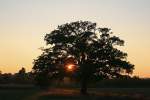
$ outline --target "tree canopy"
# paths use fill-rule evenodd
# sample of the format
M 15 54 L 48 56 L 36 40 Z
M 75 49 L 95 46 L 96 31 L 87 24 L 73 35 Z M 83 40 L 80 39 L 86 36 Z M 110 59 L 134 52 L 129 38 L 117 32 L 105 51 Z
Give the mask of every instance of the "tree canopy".
M 46 42 L 47 46 L 48 47 L 43 49 L 42 48 L 43 52 L 35 61 L 34 59 L 34 64 L 33 69 L 35 73 L 42 73 L 49 74 L 50 79 L 51 78 L 57 77 L 59 78 L 63 78 L 66 74 L 67 73 L 65 69 L 66 68 L 66 64 L 67 59 L 72 59 L 70 62 L 74 64 L 76 66 L 76 70 L 73 73 L 74 76 L 80 76 L 81 80 L 81 84 L 86 87 L 85 85 L 89 79 L 94 77 L 105 78 L 120 78 L 125 75 L 128 74 L 128 75 L 132 73 L 135 66 L 128 61 L 127 60 L 127 54 L 122 51 L 118 49 L 118 46 L 124 46 L 124 41 L 118 37 L 112 34 L 114 33 L 108 28 L 104 28 L 98 27 L 96 23 L 93 23 L 89 21 L 77 21 L 75 22 L 67 23 L 59 26 L 48 34 L 47 33 L 44 39 Z

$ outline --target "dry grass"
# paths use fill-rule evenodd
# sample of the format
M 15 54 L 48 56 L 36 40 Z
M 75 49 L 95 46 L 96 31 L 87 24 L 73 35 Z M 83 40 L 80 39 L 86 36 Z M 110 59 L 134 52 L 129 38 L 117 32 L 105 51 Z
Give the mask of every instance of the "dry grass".
M 89 89 L 89 95 L 81 95 L 79 91 L 79 88 L 51 88 L 47 90 L 42 90 L 33 88 L 27 89 L 16 89 L 12 88 L 14 89 L 4 89 L 0 90 L 0 100 L 150 100 L 150 88 L 101 88 L 97 89 L 93 88 Z
M 81 95 L 79 91 L 79 89 L 64 89 L 52 88 L 45 91 L 44 91 L 38 94 L 35 95 L 37 96 L 33 96 L 32 99 L 37 100 L 37 99 L 40 100 L 150 100 L 150 95 L 149 97 L 150 89 L 140 89 L 124 88 L 125 89 L 121 88 L 116 88 L 118 89 L 113 88 L 109 88 L 95 89 L 89 89 L 89 95 Z

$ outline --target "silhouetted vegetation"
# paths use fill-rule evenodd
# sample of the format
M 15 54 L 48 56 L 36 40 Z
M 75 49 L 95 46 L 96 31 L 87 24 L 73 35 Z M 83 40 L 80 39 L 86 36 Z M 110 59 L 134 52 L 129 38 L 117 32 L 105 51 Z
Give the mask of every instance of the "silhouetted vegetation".
M 89 83 L 89 87 L 92 88 L 150 88 L 150 79 L 148 78 L 139 78 L 138 76 L 134 76 L 132 77 L 127 77 L 115 79 L 105 79 L 98 81 L 96 81 L 93 83 L 94 80 L 90 80 Z M 18 88 L 24 88 L 31 87 L 28 85 L 34 86 L 35 82 L 35 75 L 31 72 L 27 72 L 26 73 L 25 68 L 21 68 L 18 73 L 13 74 L 9 73 L 0 73 L 0 88 Z M 50 87 L 69 88 L 79 88 L 80 86 L 80 84 L 74 79 L 69 79 L 69 81 L 63 80 L 60 79 L 60 80 L 45 78 L 48 79 L 49 79 L 49 81 L 41 82 L 42 85 L 52 84 L 51 85 Z M 42 78 L 43 79 L 38 79 L 40 80 L 44 79 Z M 43 76 L 45 75 L 40 75 Z M 38 78 L 40 78 L 39 76 Z
M 0 77 L 0 84 L 34 84 L 34 74 L 31 72 L 27 72 L 26 73 L 25 68 L 21 68 L 23 69 L 20 69 L 18 73 L 13 74 L 9 73 L 6 73 L 2 74 L 1 72 Z
M 104 100 L 108 99 L 111 100 L 138 100 L 149 99 L 150 83 L 150 79 L 143 79 L 136 76 L 131 77 L 130 74 L 132 74 L 134 67 L 134 65 L 127 61 L 127 53 L 122 52 L 122 51 L 116 48 L 119 46 L 123 46 L 125 42 L 118 37 L 113 35 L 110 29 L 106 28 L 100 28 L 94 23 L 87 21 L 76 21 L 78 22 L 67 23 L 60 26 L 49 34 L 45 35 L 45 40 L 47 44 L 47 48 L 42 48 L 43 53 L 36 59 L 34 61 L 33 71 L 27 73 L 25 68 L 21 68 L 18 72 L 13 74 L 9 73 L 2 73 L 0 70 L 0 99 L 4 100 L 8 100 L 13 99 L 18 100 L 25 99 L 30 100 L 34 100 L 41 99 L 39 100 L 59 99 L 64 100 L 68 99 L 91 100 L 95 100 L 99 99 Z M 79 93 L 87 94 L 87 87 L 89 87 L 89 95 L 84 96 Z M 47 89 L 47 91 L 40 90 L 41 88 Z M 37 85 L 42 87 L 38 89 Z M 80 87 L 80 92 L 78 91 Z
M 126 77 L 119 79 L 106 79 L 92 83 L 93 81 L 89 83 L 88 88 L 89 86 L 89 91 L 90 95 L 86 96 L 80 95 L 79 91 L 79 87 L 80 87 L 79 83 L 72 80 L 68 81 L 69 80 L 50 80 L 48 83 L 50 82 L 51 86 L 47 91 L 44 91 L 33 85 L 34 83 L 34 74 L 27 72 L 26 72 L 24 68 L 23 68 L 18 71 L 19 72 L 14 74 L 6 73 L 0 73 L 0 100 L 47 100 L 51 99 L 56 100 L 70 100 L 74 99 L 83 100 L 107 100 L 105 99 L 112 100 L 149 100 L 150 98 L 149 94 L 150 92 L 150 79 L 142 79 L 136 76 L 132 77 Z
M 87 91 L 87 86 L 89 81 L 92 80 L 113 79 L 119 78 L 120 79 L 127 76 L 132 73 L 133 69 L 134 69 L 134 65 L 127 61 L 127 53 L 122 52 L 122 51 L 116 48 L 119 46 L 123 46 L 125 42 L 118 37 L 113 35 L 113 34 L 109 28 L 105 28 L 97 27 L 97 25 L 98 24 L 87 21 L 76 21 L 78 22 L 73 22 L 64 24 L 59 26 L 54 30 L 50 33 L 45 36 L 44 40 L 46 41 L 47 47 L 48 48 L 43 48 L 43 53 L 34 61 L 33 72 L 34 72 L 36 76 L 36 80 L 37 84 L 42 86 L 47 86 L 49 81 L 55 79 L 63 80 L 68 75 L 75 79 L 79 80 L 81 84 L 81 93 L 86 95 Z M 70 59 L 71 58 L 75 59 L 74 60 L 75 70 L 69 74 L 66 71 L 66 59 Z M 68 62 L 71 63 L 73 62 Z

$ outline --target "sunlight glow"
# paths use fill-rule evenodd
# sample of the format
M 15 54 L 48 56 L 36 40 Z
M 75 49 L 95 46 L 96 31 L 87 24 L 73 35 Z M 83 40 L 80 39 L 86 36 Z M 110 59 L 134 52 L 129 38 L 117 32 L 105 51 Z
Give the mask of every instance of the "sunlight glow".
M 73 71 L 74 70 L 74 66 L 76 65 L 70 64 L 69 64 L 66 66 L 68 71 Z

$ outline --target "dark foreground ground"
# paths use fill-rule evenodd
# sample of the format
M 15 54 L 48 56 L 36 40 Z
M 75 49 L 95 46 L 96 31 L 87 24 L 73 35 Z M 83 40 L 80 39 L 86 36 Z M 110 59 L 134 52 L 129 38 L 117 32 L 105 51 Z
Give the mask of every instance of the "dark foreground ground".
M 6 88 L 0 88 L 0 100 L 150 100 L 150 88 L 91 88 L 87 91 L 89 91 L 89 95 L 85 96 L 84 95 L 80 95 L 79 90 L 79 88 L 51 88 L 47 90 L 43 90 L 33 87 L 19 87 L 11 88 L 13 87 L 8 87 Z

